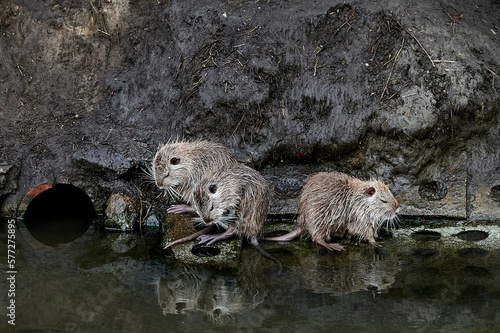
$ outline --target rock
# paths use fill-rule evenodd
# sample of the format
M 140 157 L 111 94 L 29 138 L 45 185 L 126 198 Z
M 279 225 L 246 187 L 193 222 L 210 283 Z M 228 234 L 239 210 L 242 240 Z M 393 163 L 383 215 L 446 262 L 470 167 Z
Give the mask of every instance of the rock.
M 7 217 L 15 217 L 17 214 L 18 209 L 19 205 L 19 200 L 13 195 L 9 195 L 2 201 L 0 213 L 4 216 Z
M 143 225 L 144 226 L 151 229 L 160 228 L 160 223 L 158 219 L 155 215 L 151 215 L 147 217 L 144 222 Z
M 474 182 L 470 185 L 471 199 L 469 210 L 469 219 L 474 220 L 496 220 L 500 215 L 500 179 L 498 179 L 498 174 L 493 180 L 487 179 L 481 175 L 477 175 L 474 178 Z
M 124 231 L 133 229 L 134 225 L 138 220 L 139 214 L 137 210 L 137 204 L 134 199 L 118 193 L 116 193 L 111 195 L 108 201 L 106 210 L 105 211 L 106 217 L 105 226 L 109 228 L 116 228 Z
M 204 246 L 201 248 L 197 245 L 199 240 L 195 240 L 175 245 L 169 248 L 172 252 L 175 258 L 179 261 L 188 264 L 203 264 L 219 268 L 238 267 L 240 259 L 240 253 L 242 245 L 242 240 L 236 237 L 230 240 L 218 242 L 210 246 Z M 169 214 L 163 227 L 165 231 L 164 245 L 176 240 L 190 235 L 198 231 L 193 227 L 193 219 L 194 215 L 177 215 Z
M 450 174 L 444 173 L 439 177 L 423 181 L 419 186 L 411 185 L 407 187 L 396 196 L 397 201 L 402 202 L 401 213 L 405 215 L 430 217 L 437 218 L 442 218 L 467 219 L 467 198 L 466 194 L 467 188 L 467 176 L 465 172 L 454 172 Z
M 7 180 L 6 174 L 12 167 L 13 166 L 6 163 L 8 162 L 0 161 L 0 189 L 4 188 L 6 184 Z

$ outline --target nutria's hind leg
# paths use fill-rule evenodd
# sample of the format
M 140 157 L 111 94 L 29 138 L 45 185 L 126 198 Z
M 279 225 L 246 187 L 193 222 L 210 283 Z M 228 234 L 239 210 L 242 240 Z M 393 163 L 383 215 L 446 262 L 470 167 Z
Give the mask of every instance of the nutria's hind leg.
M 325 247 L 330 250 L 341 251 L 345 250 L 345 246 L 342 245 L 338 243 L 328 243 L 322 240 L 316 240 L 315 242 Z
M 167 210 L 167 213 L 177 214 L 186 213 L 190 213 L 195 212 L 195 210 L 192 206 L 183 204 L 177 204 L 179 205 L 174 205 L 170 206 Z
M 210 235 L 206 235 L 204 234 L 199 236 L 198 239 L 201 241 L 198 243 L 202 244 L 211 245 L 216 242 L 227 239 L 231 238 L 237 234 L 237 230 L 235 226 L 231 226 L 224 232 L 220 234 Z
M 295 230 L 283 235 L 275 237 L 269 237 L 263 238 L 264 240 L 271 241 L 276 241 L 281 242 L 290 241 L 297 237 L 302 233 L 302 229 L 300 227 Z
M 376 242 L 374 238 L 368 240 L 369 244 L 373 246 L 374 247 L 382 247 L 382 245 L 380 243 Z

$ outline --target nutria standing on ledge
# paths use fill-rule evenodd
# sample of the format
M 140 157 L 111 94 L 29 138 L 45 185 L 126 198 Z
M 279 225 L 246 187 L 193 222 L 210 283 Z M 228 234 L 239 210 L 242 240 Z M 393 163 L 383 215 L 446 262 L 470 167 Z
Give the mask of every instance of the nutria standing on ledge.
M 182 141 L 164 144 L 156 154 L 152 164 L 151 176 L 154 178 L 156 185 L 167 193 L 174 199 L 180 200 L 188 203 L 192 203 L 192 191 L 196 184 L 198 184 L 203 175 L 210 170 L 217 169 L 227 164 L 237 163 L 236 159 L 228 149 L 219 144 L 207 141 L 195 141 L 193 142 Z M 191 206 L 183 204 L 170 206 L 167 212 L 176 214 L 195 211 Z
M 245 165 L 239 163 L 224 166 L 220 169 L 207 173 L 195 188 L 193 195 L 193 206 L 200 217 L 203 223 L 207 225 L 204 229 L 192 235 L 170 243 L 164 248 L 196 238 L 200 239 L 200 244 L 210 245 L 216 242 L 238 236 L 248 239 L 255 248 L 264 255 L 277 263 L 281 272 L 281 263 L 262 249 L 259 244 L 258 240 L 261 236 L 262 229 L 267 217 L 270 207 L 270 192 L 268 182 L 259 172 Z M 215 225 L 226 231 L 219 234 L 207 234 L 215 229 Z
M 221 234 L 200 236 L 202 243 L 212 244 L 220 240 L 226 239 L 236 235 L 246 237 L 254 244 L 260 236 L 270 208 L 270 194 L 268 182 L 255 170 L 243 164 L 227 166 L 206 175 L 195 189 L 193 206 L 205 224 L 215 224 L 227 230 Z
M 363 181 L 340 172 L 321 172 L 312 176 L 305 184 L 301 192 L 298 209 L 298 228 L 290 233 L 278 237 L 266 238 L 264 240 L 279 241 L 289 241 L 306 232 L 310 234 L 313 241 L 331 250 L 343 251 L 344 246 L 337 243 L 328 243 L 324 241 L 332 234 L 341 234 L 356 235 L 367 241 L 373 246 L 378 247 L 382 246 L 374 240 L 378 237 L 377 230 L 385 222 L 390 223 L 396 216 L 396 211 L 398 207 L 398 203 L 389 190 L 388 186 L 376 180 Z

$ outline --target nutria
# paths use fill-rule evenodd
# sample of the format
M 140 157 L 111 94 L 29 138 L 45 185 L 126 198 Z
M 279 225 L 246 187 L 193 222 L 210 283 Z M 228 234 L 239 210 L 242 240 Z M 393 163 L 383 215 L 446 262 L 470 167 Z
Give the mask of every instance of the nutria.
M 278 237 L 266 238 L 266 240 L 279 241 L 289 241 L 306 232 L 310 234 L 313 241 L 331 250 L 343 251 L 344 246 L 337 243 L 328 243 L 324 240 L 332 234 L 341 234 L 356 235 L 365 240 L 375 247 L 382 246 L 375 241 L 377 237 L 377 229 L 385 222 L 390 223 L 396 216 L 396 211 L 398 207 L 398 203 L 389 190 L 388 186 L 376 180 L 363 181 L 340 172 L 321 172 L 312 176 L 305 184 L 301 192 L 298 209 L 298 228 L 290 233 Z
M 262 175 L 255 170 L 245 165 L 239 164 L 227 165 L 217 170 L 207 173 L 196 186 L 193 192 L 193 207 L 199 215 L 206 228 L 192 235 L 170 243 L 166 248 L 178 243 L 196 238 L 200 239 L 200 243 L 210 245 L 218 241 L 230 238 L 236 235 L 248 239 L 254 247 L 267 257 L 275 261 L 281 269 L 281 263 L 262 249 L 258 243 L 270 206 L 270 192 L 268 183 Z M 219 234 L 207 234 L 216 227 L 226 230 Z
M 237 163 L 236 159 L 228 149 L 219 144 L 207 141 L 177 141 L 163 145 L 156 154 L 152 164 L 151 176 L 159 188 L 164 190 L 173 198 L 188 203 L 192 203 L 192 190 L 207 171 L 219 168 L 227 164 Z M 191 206 L 183 204 L 170 206 L 167 212 L 176 214 L 195 211 Z

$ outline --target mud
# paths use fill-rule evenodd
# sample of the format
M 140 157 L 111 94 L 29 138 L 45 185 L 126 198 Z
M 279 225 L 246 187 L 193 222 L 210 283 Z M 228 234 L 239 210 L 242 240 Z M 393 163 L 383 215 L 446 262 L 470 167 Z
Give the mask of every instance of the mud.
M 140 181 L 141 167 L 150 162 L 159 144 L 173 137 L 214 140 L 228 146 L 239 159 L 266 173 L 280 193 L 274 196 L 272 212 L 294 213 L 294 194 L 302 181 L 317 170 L 339 170 L 363 178 L 374 176 L 391 184 L 404 214 L 475 219 L 500 219 L 498 188 L 500 181 L 499 69 L 500 7 L 495 1 L 440 3 L 427 0 L 419 3 L 334 1 L 108 1 L 50 0 L 45 2 L 6 0 L 0 4 L 0 179 L 0 199 L 3 215 L 19 215 L 18 204 L 29 190 L 40 184 L 70 183 L 86 191 L 101 214 L 112 193 L 121 193 L 143 202 L 143 210 L 161 216 L 166 201 L 157 200 L 158 191 Z M 454 200 L 424 191 L 431 202 L 418 194 L 421 186 L 428 191 L 435 182 L 452 190 Z M 291 169 L 287 182 L 280 178 Z

